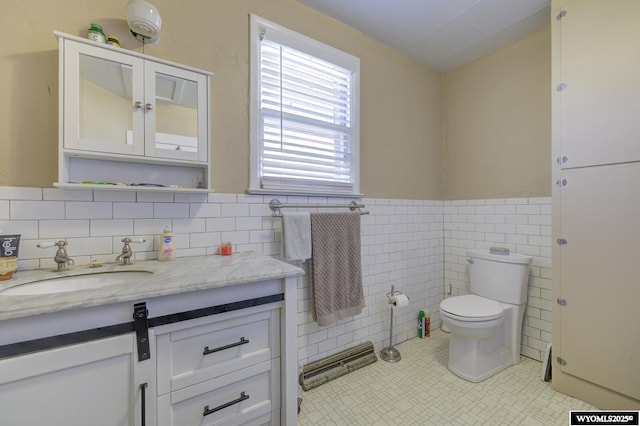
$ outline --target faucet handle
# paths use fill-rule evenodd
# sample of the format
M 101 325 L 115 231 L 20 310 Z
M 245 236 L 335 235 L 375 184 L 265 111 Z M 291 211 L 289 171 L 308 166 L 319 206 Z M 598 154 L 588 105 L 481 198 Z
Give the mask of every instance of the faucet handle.
M 131 243 L 142 243 L 146 242 L 146 240 L 142 238 L 138 238 L 134 239 L 132 238 L 126 237 L 121 240 L 125 245 Z
M 126 237 L 120 241 L 124 243 L 121 254 L 116 257 L 115 261 L 118 262 L 122 261 L 125 265 L 131 263 L 131 258 L 134 254 L 130 246 L 130 243 L 143 243 L 147 240 L 140 238 L 134 239 Z
M 56 246 L 54 247 L 62 248 L 67 245 L 68 245 L 68 243 L 65 238 L 65 240 L 60 240 L 56 242 L 42 242 L 38 244 L 37 243 L 37 247 L 42 248 L 48 248 Z
M 54 261 L 58 264 L 58 271 L 62 270 L 66 265 L 72 265 L 76 263 L 69 257 L 66 251 L 65 246 L 69 245 L 66 240 L 60 240 L 56 242 L 44 242 L 37 244 L 37 247 L 42 248 L 57 247 L 58 249 L 54 257 Z
M 52 242 L 42 242 L 36 245 L 38 246 L 36 247 L 41 248 L 48 248 L 52 247 L 57 246 L 57 241 L 56 243 Z

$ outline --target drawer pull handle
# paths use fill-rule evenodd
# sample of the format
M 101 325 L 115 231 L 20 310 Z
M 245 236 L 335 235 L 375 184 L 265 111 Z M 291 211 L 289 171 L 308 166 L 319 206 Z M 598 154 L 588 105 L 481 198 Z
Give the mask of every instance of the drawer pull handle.
M 245 392 L 241 392 L 241 393 L 240 397 L 232 401 L 223 404 L 219 406 L 212 409 L 211 408 L 210 410 L 208 405 L 204 407 L 203 416 L 203 417 L 223 409 L 239 403 L 245 400 L 249 399 L 250 396 L 245 394 Z
M 230 344 L 218 347 L 218 348 L 211 349 L 210 350 L 208 346 L 206 346 L 203 351 L 203 356 L 231 348 L 249 343 L 250 341 L 244 337 L 241 337 L 240 341 L 235 343 Z
M 146 424 L 146 392 L 145 392 L 148 385 L 146 382 L 139 385 L 139 388 L 141 392 L 141 426 L 145 426 Z

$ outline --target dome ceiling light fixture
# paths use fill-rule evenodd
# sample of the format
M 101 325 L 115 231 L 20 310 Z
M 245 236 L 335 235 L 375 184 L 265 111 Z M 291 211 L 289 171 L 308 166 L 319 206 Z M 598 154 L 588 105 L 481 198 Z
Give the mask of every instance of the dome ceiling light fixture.
M 162 19 L 156 7 L 147 1 L 141 0 L 130 0 L 127 5 L 127 21 L 131 34 L 138 40 L 146 44 L 154 44 L 159 40 L 162 23 Z

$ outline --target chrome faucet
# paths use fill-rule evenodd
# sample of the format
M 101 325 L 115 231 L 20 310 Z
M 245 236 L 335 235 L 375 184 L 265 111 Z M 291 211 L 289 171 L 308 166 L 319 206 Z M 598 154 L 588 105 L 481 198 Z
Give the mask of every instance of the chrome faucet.
M 118 262 L 122 261 L 124 265 L 131 264 L 131 258 L 133 257 L 134 253 L 131 248 L 130 243 L 142 243 L 147 240 L 141 239 L 133 239 L 126 237 L 120 241 L 124 243 L 121 254 L 116 257 L 115 261 Z
M 65 247 L 69 244 L 66 240 L 60 240 L 54 243 L 50 242 L 39 243 L 36 247 L 43 248 L 47 248 L 55 246 L 58 248 L 54 257 L 54 261 L 56 262 L 58 271 L 62 270 L 68 265 L 72 265 L 75 263 L 73 259 L 69 257 Z

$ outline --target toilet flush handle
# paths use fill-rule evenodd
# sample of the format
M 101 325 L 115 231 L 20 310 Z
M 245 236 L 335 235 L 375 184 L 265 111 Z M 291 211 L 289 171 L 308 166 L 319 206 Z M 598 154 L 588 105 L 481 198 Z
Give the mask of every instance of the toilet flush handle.
M 468 263 L 473 264 L 475 261 L 473 257 L 470 257 L 466 258 L 466 259 Z

